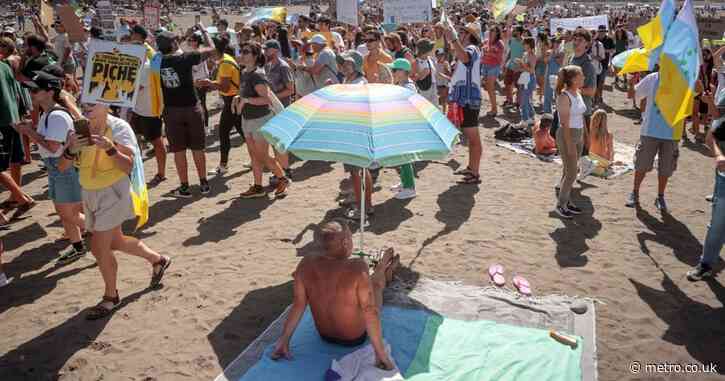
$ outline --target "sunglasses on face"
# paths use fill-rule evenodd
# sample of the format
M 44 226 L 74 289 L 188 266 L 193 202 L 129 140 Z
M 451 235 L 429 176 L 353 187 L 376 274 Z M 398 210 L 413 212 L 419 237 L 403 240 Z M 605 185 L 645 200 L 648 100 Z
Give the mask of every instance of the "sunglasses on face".
M 378 41 L 378 40 L 373 38 L 369 38 L 364 41 L 367 43 L 373 43 Z
M 241 54 L 243 55 L 252 54 L 252 51 L 247 49 L 243 49 L 242 51 L 241 49 Z

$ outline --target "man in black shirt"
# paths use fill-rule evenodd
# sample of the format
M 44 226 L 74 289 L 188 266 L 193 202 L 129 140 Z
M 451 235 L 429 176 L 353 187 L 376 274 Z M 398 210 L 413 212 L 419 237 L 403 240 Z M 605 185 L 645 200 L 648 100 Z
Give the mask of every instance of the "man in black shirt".
M 21 71 L 21 75 L 20 81 L 27 81 L 32 79 L 35 75 L 35 71 L 40 71 L 45 67 L 56 62 L 57 61 L 46 52 L 47 43 L 45 39 L 38 35 L 29 35 L 25 40 L 26 51 L 25 51 L 27 59 L 26 59 L 25 64 Z
M 171 192 L 171 196 L 187 198 L 191 196 L 188 178 L 188 164 L 185 150 L 191 150 L 200 181 L 200 193 L 208 194 L 210 189 L 206 176 L 205 139 L 204 120 L 203 113 L 193 80 L 192 67 L 211 57 L 214 51 L 214 46 L 203 26 L 198 25 L 198 30 L 202 31 L 208 47 L 197 51 L 185 53 L 180 50 L 175 34 L 168 32 L 161 32 L 156 37 L 157 46 L 163 55 L 161 62 L 160 76 L 164 107 L 163 117 L 170 149 L 173 154 L 179 178 L 181 183 L 179 187 Z

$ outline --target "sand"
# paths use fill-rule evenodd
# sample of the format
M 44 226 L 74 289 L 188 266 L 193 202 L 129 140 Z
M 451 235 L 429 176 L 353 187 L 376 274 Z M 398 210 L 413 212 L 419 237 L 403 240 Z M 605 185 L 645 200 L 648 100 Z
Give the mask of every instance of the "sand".
M 642 210 L 636 211 L 623 205 L 632 183 L 632 174 L 609 180 L 588 177 L 576 190 L 573 198 L 586 212 L 569 223 L 552 216 L 554 201 L 553 185 L 560 175 L 561 167 L 525 157 L 495 146 L 492 129 L 518 116 L 482 119 L 482 185 L 457 186 L 451 170 L 466 164 L 466 148 L 458 145 L 448 161 L 418 163 L 417 198 L 403 202 L 394 199 L 388 188 L 399 180 L 394 170 L 384 170 L 373 198 L 376 213 L 365 243 L 369 250 L 392 245 L 400 254 L 408 275 L 459 281 L 474 285 L 488 285 L 487 267 L 495 262 L 504 265 L 508 282 L 514 272 L 528 277 L 536 295 L 557 293 L 597 298 L 597 339 L 600 380 L 645 379 L 725 379 L 725 323 L 723 274 L 707 282 L 689 283 L 684 275 L 699 259 L 711 208 L 704 198 L 713 188 L 713 164 L 702 144 L 683 144 L 678 169 L 667 192 L 672 215 L 661 216 L 653 206 L 656 190 L 655 176 L 646 178 L 642 191 Z M 63 232 L 47 198 L 47 182 L 35 163 L 25 168 L 25 188 L 40 204 L 31 215 L 0 234 L 7 250 L 2 260 L 13 283 L 0 291 L 0 380 L 211 380 L 292 301 L 291 275 L 301 254 L 315 251 L 310 226 L 343 214 L 337 197 L 344 174 L 341 165 L 316 162 L 294 163 L 295 177 L 287 199 L 242 200 L 237 197 L 251 183 L 251 174 L 241 166 L 249 158 L 235 135 L 229 175 L 211 179 L 212 194 L 201 198 L 194 184 L 194 197 L 185 201 L 161 197 L 179 183 L 170 156 L 167 182 L 151 190 L 151 221 L 136 235 L 158 252 L 174 257 L 162 290 L 146 290 L 152 268 L 142 260 L 119 254 L 119 292 L 125 303 L 109 320 L 85 322 L 85 309 L 98 302 L 104 287 L 91 255 L 65 267 L 54 267 L 54 257 L 68 244 L 55 241 Z M 632 124 L 631 104 L 619 90 L 605 92 L 611 126 L 617 140 L 633 145 L 638 141 L 639 127 Z M 720 375 L 634 374 L 629 371 L 632 360 L 644 363 L 699 364 L 717 363 Z M 208 154 L 209 170 L 219 163 L 216 139 Z M 155 160 L 146 160 L 147 178 L 155 175 Z

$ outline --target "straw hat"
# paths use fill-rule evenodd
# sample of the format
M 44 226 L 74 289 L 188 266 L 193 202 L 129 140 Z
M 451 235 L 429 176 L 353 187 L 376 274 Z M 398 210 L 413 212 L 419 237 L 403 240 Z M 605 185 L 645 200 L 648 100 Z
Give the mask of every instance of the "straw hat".
M 473 22 L 465 25 L 464 29 L 474 36 L 478 42 L 481 42 L 481 27 L 479 23 L 477 22 Z

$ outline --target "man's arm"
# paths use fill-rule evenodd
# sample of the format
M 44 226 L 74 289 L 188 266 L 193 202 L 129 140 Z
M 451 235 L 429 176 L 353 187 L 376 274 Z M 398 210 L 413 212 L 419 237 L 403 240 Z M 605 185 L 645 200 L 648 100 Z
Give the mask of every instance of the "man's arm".
M 357 289 L 358 302 L 363 312 L 363 316 L 366 324 L 366 329 L 378 361 L 388 360 L 388 357 L 383 342 L 379 308 L 376 303 L 373 293 L 372 287 L 368 273 L 367 268 L 363 268 L 358 274 Z
M 289 342 L 305 311 L 307 304 L 307 299 L 302 273 L 304 259 L 298 266 L 294 274 L 294 290 L 293 303 L 284 325 L 283 332 L 278 341 L 275 350 L 270 357 L 275 360 L 282 358 L 291 359 L 291 353 L 289 349 Z

